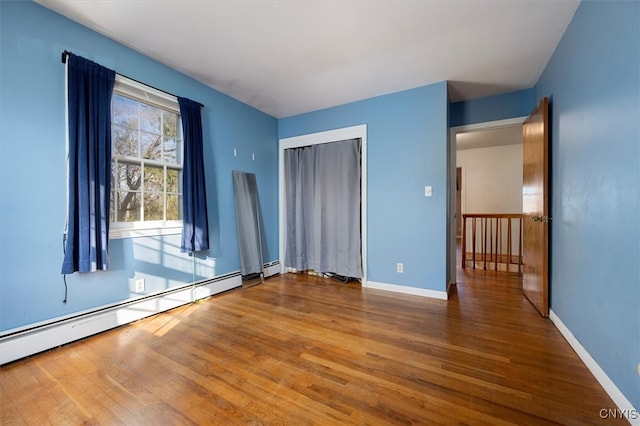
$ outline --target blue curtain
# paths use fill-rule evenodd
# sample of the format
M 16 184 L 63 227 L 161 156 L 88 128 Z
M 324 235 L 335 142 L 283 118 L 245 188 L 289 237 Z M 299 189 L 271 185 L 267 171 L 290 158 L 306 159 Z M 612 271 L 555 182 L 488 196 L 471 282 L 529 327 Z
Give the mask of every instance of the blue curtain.
M 115 72 L 90 61 L 69 53 L 67 57 L 68 75 L 68 98 L 69 136 L 68 183 L 69 187 L 68 212 L 64 259 L 62 267 L 62 274 L 78 272 L 90 272 L 109 269 L 109 258 L 108 254 L 111 166 L 111 100 L 115 79 Z
M 201 105 L 189 99 L 178 97 L 183 131 L 184 159 L 183 164 L 183 228 L 181 246 L 181 252 L 195 252 L 209 249 L 209 233 L 207 209 L 203 152 L 203 143 L 201 113 Z

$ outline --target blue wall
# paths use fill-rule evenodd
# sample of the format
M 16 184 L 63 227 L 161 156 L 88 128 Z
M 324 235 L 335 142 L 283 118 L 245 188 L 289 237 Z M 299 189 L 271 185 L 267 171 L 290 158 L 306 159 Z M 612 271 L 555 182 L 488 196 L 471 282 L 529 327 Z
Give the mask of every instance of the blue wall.
M 145 276 L 147 294 L 197 280 L 239 270 L 231 171 L 235 169 L 256 173 L 266 235 L 266 261 L 278 259 L 277 154 L 277 120 L 156 62 L 30 1 L 28 2 L 0 2 L 1 75 L 0 122 L 0 190 L 2 195 L 0 214 L 0 331 L 132 298 L 127 278 Z M 111 240 L 112 271 L 88 274 L 75 274 L 68 277 L 69 302 L 63 305 L 64 287 L 60 273 L 62 258 L 62 233 L 65 221 L 65 156 L 64 67 L 60 59 L 62 50 L 69 50 L 128 76 L 164 90 L 203 103 L 204 148 L 212 249 L 193 258 L 179 252 L 179 235 Z M 232 154 L 237 147 L 238 157 Z
M 436 84 L 361 101 L 279 120 L 279 137 L 284 138 L 367 123 L 368 165 L 368 231 L 368 280 L 383 283 L 440 291 L 446 291 L 446 248 L 447 229 L 446 210 L 447 166 L 446 149 L 448 129 L 447 120 L 447 83 Z M 433 197 L 424 197 L 424 185 L 433 185 Z M 398 274 L 395 267 L 398 262 L 404 263 L 404 274 Z
M 636 408 L 640 408 L 640 382 L 637 366 L 640 361 L 640 22 L 640 2 L 598 2 L 584 1 L 579 7 L 555 52 L 535 87 L 535 99 L 549 96 L 551 113 L 552 207 L 551 308 Z
M 450 126 L 453 127 L 494 121 L 512 118 L 528 116 L 535 105 L 532 88 L 508 93 L 465 101 L 455 102 L 450 105 Z

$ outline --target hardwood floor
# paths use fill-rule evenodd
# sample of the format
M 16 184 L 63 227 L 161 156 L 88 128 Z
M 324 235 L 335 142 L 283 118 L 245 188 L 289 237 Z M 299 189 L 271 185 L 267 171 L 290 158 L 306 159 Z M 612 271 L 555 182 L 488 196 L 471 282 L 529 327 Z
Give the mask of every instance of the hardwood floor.
M 447 424 L 488 425 L 601 424 L 600 410 L 616 407 L 549 320 L 540 317 L 523 296 L 518 275 L 468 270 L 460 273 L 459 283 L 449 302 L 345 285 L 332 280 L 291 274 L 269 278 L 263 285 L 233 291 L 116 329 L 0 368 L 1 424 L 24 424 L 124 424 L 128 425 L 191 424 Z

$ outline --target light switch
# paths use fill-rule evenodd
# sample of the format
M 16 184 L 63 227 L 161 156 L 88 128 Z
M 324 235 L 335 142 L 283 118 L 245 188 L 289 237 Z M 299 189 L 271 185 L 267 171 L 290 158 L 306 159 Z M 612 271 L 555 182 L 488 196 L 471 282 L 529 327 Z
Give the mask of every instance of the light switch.
M 432 196 L 432 186 L 425 186 L 424 194 L 426 198 Z

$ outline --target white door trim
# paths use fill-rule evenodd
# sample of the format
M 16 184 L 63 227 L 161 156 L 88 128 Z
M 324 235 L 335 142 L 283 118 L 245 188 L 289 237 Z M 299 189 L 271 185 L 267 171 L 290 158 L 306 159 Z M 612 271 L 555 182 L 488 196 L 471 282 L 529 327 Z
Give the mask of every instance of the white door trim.
M 481 130 L 487 130 L 523 124 L 527 116 L 521 116 L 523 117 L 518 117 L 507 119 L 492 121 L 452 127 L 450 129 L 450 134 L 452 142 L 455 144 L 457 134 L 465 132 Z
M 285 194 L 284 163 L 284 153 L 286 149 L 319 144 L 339 141 L 349 139 L 361 139 L 361 201 L 362 205 L 361 214 L 361 245 L 363 268 L 362 286 L 366 288 L 367 278 L 367 159 L 367 124 L 360 125 L 293 137 L 279 139 L 279 226 L 280 230 L 279 237 L 279 256 L 281 273 L 285 273 L 286 233 L 286 226 L 285 213 L 286 209 Z

